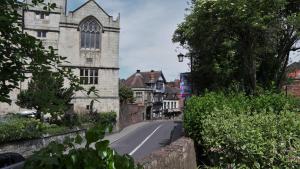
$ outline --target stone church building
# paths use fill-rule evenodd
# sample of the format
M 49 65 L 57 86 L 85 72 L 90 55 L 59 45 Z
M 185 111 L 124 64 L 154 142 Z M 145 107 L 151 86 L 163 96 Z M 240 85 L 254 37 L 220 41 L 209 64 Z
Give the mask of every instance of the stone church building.
M 71 68 L 80 79 L 81 84 L 88 89 L 92 86 L 95 86 L 100 97 L 93 96 L 88 96 L 83 92 L 76 93 L 72 101 L 74 111 L 80 113 L 89 111 L 90 107 L 90 101 L 95 97 L 98 101 L 94 103 L 94 109 L 98 112 L 103 112 L 114 111 L 119 113 L 119 96 L 118 92 L 119 66 L 119 45 L 120 23 L 120 17 L 114 18 L 107 13 L 93 0 L 89 0 L 73 11 L 67 12 L 67 0 L 45 0 L 45 2 L 56 3 L 57 8 L 50 12 L 44 11 L 42 7 L 31 7 L 23 12 L 23 23 L 24 31 L 42 41 L 45 47 L 52 46 L 57 50 L 59 55 L 66 57 L 68 62 L 60 66 Z M 4 103 L 0 103 L 0 113 L 17 112 L 23 110 L 13 103 L 10 105 Z M 19 90 L 15 90 L 11 95 L 12 102 L 16 101 Z M 26 89 L 27 81 L 20 84 L 21 90 Z M 25 0 L 26 3 L 31 3 L 31 0 Z

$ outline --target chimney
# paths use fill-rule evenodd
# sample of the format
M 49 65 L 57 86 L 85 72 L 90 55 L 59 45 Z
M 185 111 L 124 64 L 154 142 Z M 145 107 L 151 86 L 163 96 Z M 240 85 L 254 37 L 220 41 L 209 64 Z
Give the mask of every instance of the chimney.
M 138 70 L 135 72 L 140 73 L 140 70 Z

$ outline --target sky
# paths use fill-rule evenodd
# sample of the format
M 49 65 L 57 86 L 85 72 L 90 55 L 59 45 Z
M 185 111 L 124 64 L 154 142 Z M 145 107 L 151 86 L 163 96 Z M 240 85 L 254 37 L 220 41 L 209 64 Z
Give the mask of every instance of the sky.
M 156 70 L 163 71 L 164 75 L 169 82 L 177 78 L 178 80 L 180 73 L 189 71 L 188 60 L 182 63 L 178 62 L 177 56 L 180 52 L 185 53 L 179 48 L 178 50 L 179 45 L 172 43 L 172 36 L 178 24 L 182 22 L 186 13 L 185 9 L 188 7 L 187 0 L 97 0 L 99 5 L 112 16 L 117 17 L 119 12 L 121 15 L 120 52 L 120 78 L 125 79 L 138 70 L 145 71 Z M 68 10 L 74 10 L 87 0 L 68 0 Z M 290 63 L 300 60 L 300 52 L 292 52 L 291 55 Z
M 178 50 L 179 44 L 172 44 L 172 36 L 178 24 L 182 22 L 184 18 L 186 8 L 188 7 L 187 0 L 97 0 L 98 4 L 111 15 L 115 17 L 120 13 L 121 15 L 120 51 L 120 78 L 125 78 L 125 79 L 138 70 L 145 71 L 155 70 L 162 71 L 168 82 L 180 77 L 179 76 L 180 73 L 189 71 L 188 60 L 185 60 L 185 62 L 179 63 L 177 57 L 178 54 L 185 51 Z M 75 9 L 85 2 L 87 0 L 68 0 L 68 7 L 69 11 Z

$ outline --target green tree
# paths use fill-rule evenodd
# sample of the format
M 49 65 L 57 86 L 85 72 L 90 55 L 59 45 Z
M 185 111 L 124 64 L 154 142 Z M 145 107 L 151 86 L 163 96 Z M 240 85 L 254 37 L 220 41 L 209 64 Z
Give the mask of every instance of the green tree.
M 42 113 L 50 113 L 53 119 L 53 120 L 57 120 L 59 116 L 64 114 L 69 108 L 69 104 L 75 91 L 73 87 L 64 88 L 64 77 L 59 73 L 55 72 L 55 73 L 48 71 L 44 71 L 42 72 L 34 73 L 31 80 L 28 84 L 28 89 L 20 92 L 17 103 L 20 107 L 24 108 L 33 109 L 37 110 L 37 118 L 43 120 Z
M 120 102 L 121 104 L 126 103 L 132 103 L 134 100 L 133 91 L 131 89 L 124 85 L 120 84 L 119 87 L 119 92 Z
M 300 7 L 300 2 L 295 0 L 272 0 L 254 1 L 234 0 L 218 1 L 192 0 L 191 7 L 185 21 L 179 25 L 173 36 L 173 40 L 188 50 L 193 59 L 193 71 L 192 73 L 194 85 L 197 90 L 225 88 L 229 86 L 234 82 L 239 82 L 242 88 L 249 93 L 254 93 L 256 89 L 257 83 L 265 87 L 270 87 L 274 82 L 279 89 L 281 86 L 288 61 L 290 51 L 298 50 L 295 45 L 299 38 L 298 34 L 300 21 L 299 16 Z
M 0 6 L 1 13 L 0 14 L 0 84 L 0 102 L 12 103 L 9 94 L 12 90 L 19 87 L 19 83 L 28 78 L 27 73 L 35 73 L 41 70 L 49 70 L 59 72 L 69 79 L 71 84 L 74 88 L 79 89 L 79 86 L 75 76 L 69 71 L 64 71 L 62 67 L 56 67 L 67 59 L 56 54 L 55 50 L 51 46 L 48 50 L 43 47 L 42 42 L 24 32 L 23 29 L 22 20 L 20 20 L 23 10 L 28 9 L 28 7 L 36 5 L 40 5 L 44 6 L 44 10 L 49 10 L 54 9 L 56 5 L 51 3 L 45 4 L 43 0 L 33 0 L 31 5 L 26 4 L 15 0 L 2 0 Z

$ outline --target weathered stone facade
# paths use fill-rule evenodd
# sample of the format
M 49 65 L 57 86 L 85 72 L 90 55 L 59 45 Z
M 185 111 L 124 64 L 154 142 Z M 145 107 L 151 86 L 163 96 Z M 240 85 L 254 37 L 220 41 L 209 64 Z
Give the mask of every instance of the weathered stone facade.
M 119 45 L 120 23 L 120 18 L 113 19 L 113 17 L 109 15 L 93 0 L 88 1 L 73 11 L 69 12 L 66 11 L 67 0 L 45 0 L 56 4 L 58 7 L 50 12 L 43 11 L 42 7 L 33 7 L 23 12 L 24 31 L 33 36 L 42 40 L 45 47 L 52 46 L 57 49 L 59 55 L 66 57 L 68 62 L 59 66 L 71 68 L 77 76 L 82 78 L 82 82 L 86 88 L 95 86 L 98 91 L 100 97 L 92 96 L 88 97 L 84 92 L 77 92 L 73 100 L 74 112 L 87 112 L 89 108 L 90 100 L 96 97 L 99 102 L 94 102 L 94 110 L 101 112 L 115 111 L 119 114 L 118 78 L 119 80 Z M 11 93 L 12 105 L 0 103 L 0 113 L 4 113 L 22 111 L 19 107 L 14 104 L 16 100 L 19 89 Z M 91 21 L 90 29 L 84 34 L 81 28 L 82 23 Z M 20 84 L 21 90 L 26 88 L 27 81 Z M 26 3 L 31 3 L 31 0 L 27 0 Z M 99 30 L 91 30 L 97 27 Z M 83 43 L 83 37 L 86 37 Z

